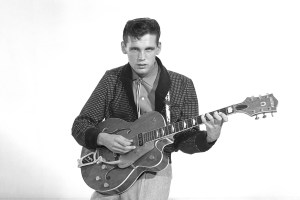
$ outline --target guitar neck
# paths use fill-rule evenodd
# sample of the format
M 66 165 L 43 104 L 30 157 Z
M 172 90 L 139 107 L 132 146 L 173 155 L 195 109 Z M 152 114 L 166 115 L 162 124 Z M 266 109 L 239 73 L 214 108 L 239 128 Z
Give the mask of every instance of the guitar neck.
M 276 109 L 278 104 L 278 100 L 272 94 L 268 94 L 268 95 L 256 97 L 247 97 L 242 103 L 236 104 L 214 111 L 210 112 L 211 116 L 215 112 L 222 112 L 227 115 L 235 113 L 243 113 L 248 115 L 252 117 L 255 116 L 258 120 L 258 114 L 263 114 L 263 118 L 266 117 L 265 113 L 270 113 L 272 114 L 277 111 Z M 198 126 L 203 123 L 200 115 L 192 118 L 184 120 L 174 123 L 168 125 L 149 132 L 141 133 L 138 134 L 136 139 L 140 147 L 145 143 L 153 141 L 159 139 L 169 137 L 176 134 Z
M 168 125 L 148 132 L 138 134 L 137 137 L 138 137 L 139 145 L 149 142 L 151 142 L 155 140 L 164 138 L 172 136 L 176 134 L 190 129 L 198 126 L 203 123 L 200 115 L 195 117 L 187 119 L 174 123 Z M 227 115 L 228 115 L 232 114 L 236 112 L 235 105 L 227 107 L 214 111 L 210 112 L 211 116 L 215 112 L 222 112 Z

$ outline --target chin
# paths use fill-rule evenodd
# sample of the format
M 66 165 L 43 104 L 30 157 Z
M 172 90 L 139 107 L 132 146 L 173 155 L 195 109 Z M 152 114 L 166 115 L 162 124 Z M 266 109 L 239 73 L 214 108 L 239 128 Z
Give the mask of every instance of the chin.
M 140 74 L 144 74 L 148 72 L 149 70 L 146 68 L 136 68 L 134 69 L 136 73 Z
M 143 76 L 141 75 L 146 75 L 148 71 L 144 70 L 138 70 L 136 71 L 135 71 L 138 75 Z

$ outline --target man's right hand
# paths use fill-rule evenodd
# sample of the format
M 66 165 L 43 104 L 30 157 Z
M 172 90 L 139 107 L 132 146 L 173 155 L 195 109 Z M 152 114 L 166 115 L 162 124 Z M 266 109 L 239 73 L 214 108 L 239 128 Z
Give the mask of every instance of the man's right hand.
M 111 134 L 105 133 L 100 133 L 98 136 L 97 140 L 97 144 L 106 146 L 109 150 L 115 153 L 124 154 L 136 148 L 135 146 L 131 146 L 133 140 L 130 140 L 120 135 Z

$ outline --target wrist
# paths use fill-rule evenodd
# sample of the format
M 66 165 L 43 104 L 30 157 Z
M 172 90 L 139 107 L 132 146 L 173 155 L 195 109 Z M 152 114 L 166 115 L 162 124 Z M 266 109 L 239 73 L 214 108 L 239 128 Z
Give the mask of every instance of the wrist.
M 101 131 L 98 135 L 97 140 L 97 145 L 104 145 L 103 140 L 103 138 L 106 133 L 102 132 Z
M 206 139 L 208 143 L 214 142 L 218 139 L 216 138 L 210 137 L 207 133 L 207 135 Z

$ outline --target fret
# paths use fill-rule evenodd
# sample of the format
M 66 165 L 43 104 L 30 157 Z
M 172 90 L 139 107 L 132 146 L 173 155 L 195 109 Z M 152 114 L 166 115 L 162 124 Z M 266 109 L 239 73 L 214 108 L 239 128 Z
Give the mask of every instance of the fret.
M 154 136 L 153 131 L 148 132 L 150 133 L 151 140 L 154 140 Z
M 156 133 L 158 138 L 162 137 L 161 136 L 159 130 L 160 129 L 156 129 Z
M 159 130 L 161 137 L 164 137 L 164 132 L 162 128 L 159 129 Z
M 161 129 L 159 127 L 158 131 L 159 131 L 160 138 L 163 137 Z
M 192 119 L 192 125 L 195 126 L 196 125 L 196 121 L 193 117 Z
M 164 138 L 165 134 L 164 128 L 161 128 L 161 131 Z
M 175 131 L 175 128 L 173 123 L 171 127 L 172 131 L 172 135 Z
M 183 121 L 179 121 L 181 122 L 178 122 L 179 131 L 182 131 L 183 129 Z
M 155 131 L 151 131 L 152 136 L 153 140 L 157 139 L 156 134 L 155 136 Z
M 179 124 L 179 122 L 178 122 L 174 124 L 174 128 L 176 133 L 180 131 Z
M 173 126 L 172 125 L 169 125 L 167 126 L 168 134 L 169 135 L 173 133 L 172 128 Z
M 187 124 L 185 120 L 183 122 L 183 129 L 186 129 L 187 128 Z
M 153 139 L 153 137 L 151 131 L 148 132 L 149 136 L 151 142 Z
M 186 120 L 188 123 L 188 127 L 191 128 L 192 126 L 192 119 L 188 119 Z
M 164 128 L 163 126 L 165 136 L 169 135 L 167 126 L 165 126 Z

